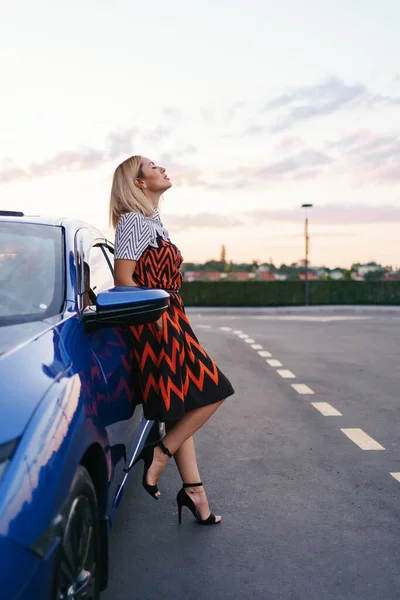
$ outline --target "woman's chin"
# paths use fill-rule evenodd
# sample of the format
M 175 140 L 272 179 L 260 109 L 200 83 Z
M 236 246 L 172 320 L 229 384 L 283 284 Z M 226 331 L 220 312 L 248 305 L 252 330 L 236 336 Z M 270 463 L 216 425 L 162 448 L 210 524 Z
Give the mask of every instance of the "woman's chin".
M 172 187 L 172 182 L 170 181 L 166 181 L 165 186 L 164 192 L 165 191 L 166 191 Z

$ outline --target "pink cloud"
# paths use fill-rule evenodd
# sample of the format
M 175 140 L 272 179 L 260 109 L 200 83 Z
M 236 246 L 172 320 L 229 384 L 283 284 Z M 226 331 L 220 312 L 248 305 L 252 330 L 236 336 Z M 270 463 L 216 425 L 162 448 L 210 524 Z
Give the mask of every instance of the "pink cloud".
M 400 222 L 400 207 L 392 204 L 380 205 L 373 205 L 361 204 L 357 205 L 331 204 L 329 205 L 317 206 L 309 210 L 309 216 L 313 223 L 318 224 L 331 225 L 354 224 L 383 223 Z M 298 208 L 292 211 L 284 210 L 273 210 L 263 209 L 251 211 L 243 215 L 257 222 L 269 220 L 292 222 L 297 222 L 305 218 L 305 214 L 303 209 Z

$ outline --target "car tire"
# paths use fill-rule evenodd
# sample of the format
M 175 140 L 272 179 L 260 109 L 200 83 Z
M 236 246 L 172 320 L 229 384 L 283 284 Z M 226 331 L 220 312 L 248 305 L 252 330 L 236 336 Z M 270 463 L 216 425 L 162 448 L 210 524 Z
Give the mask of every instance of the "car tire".
M 99 570 L 101 551 L 100 543 L 99 514 L 97 497 L 93 482 L 88 472 L 83 466 L 79 466 L 76 472 L 62 513 L 63 517 L 63 534 L 57 558 L 54 577 L 54 600 L 65 600 L 72 597 L 76 600 L 99 600 L 100 575 Z

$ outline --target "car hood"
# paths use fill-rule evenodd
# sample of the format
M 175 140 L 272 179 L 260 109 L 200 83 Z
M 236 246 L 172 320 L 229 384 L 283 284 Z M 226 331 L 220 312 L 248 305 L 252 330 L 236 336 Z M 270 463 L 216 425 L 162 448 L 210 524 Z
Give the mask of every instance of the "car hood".
M 50 328 L 49 324 L 42 321 L 33 321 L 35 322 L 22 323 L 0 327 L 0 356 L 9 352 L 20 345 Z
M 17 438 L 22 435 L 32 415 L 49 388 L 69 366 L 68 358 L 63 350 L 59 334 L 56 328 L 49 328 L 49 324 L 39 322 L 31 325 L 37 325 L 36 338 L 34 330 L 30 328 L 30 336 L 14 329 L 14 333 L 6 332 L 6 336 L 13 337 L 13 350 L 0 356 L 0 445 Z M 3 332 L 5 328 L 0 329 L 1 343 L 3 347 Z M 29 341 L 23 341 L 30 337 Z

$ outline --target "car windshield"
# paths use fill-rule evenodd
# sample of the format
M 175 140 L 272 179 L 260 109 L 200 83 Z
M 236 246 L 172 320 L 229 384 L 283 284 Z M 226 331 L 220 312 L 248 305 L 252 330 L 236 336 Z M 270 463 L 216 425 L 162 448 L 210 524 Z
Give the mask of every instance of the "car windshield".
M 7 222 L 0 222 L 0 326 L 33 321 L 42 320 L 60 313 L 63 301 L 63 285 L 64 279 L 62 229 L 58 227 L 34 224 Z

